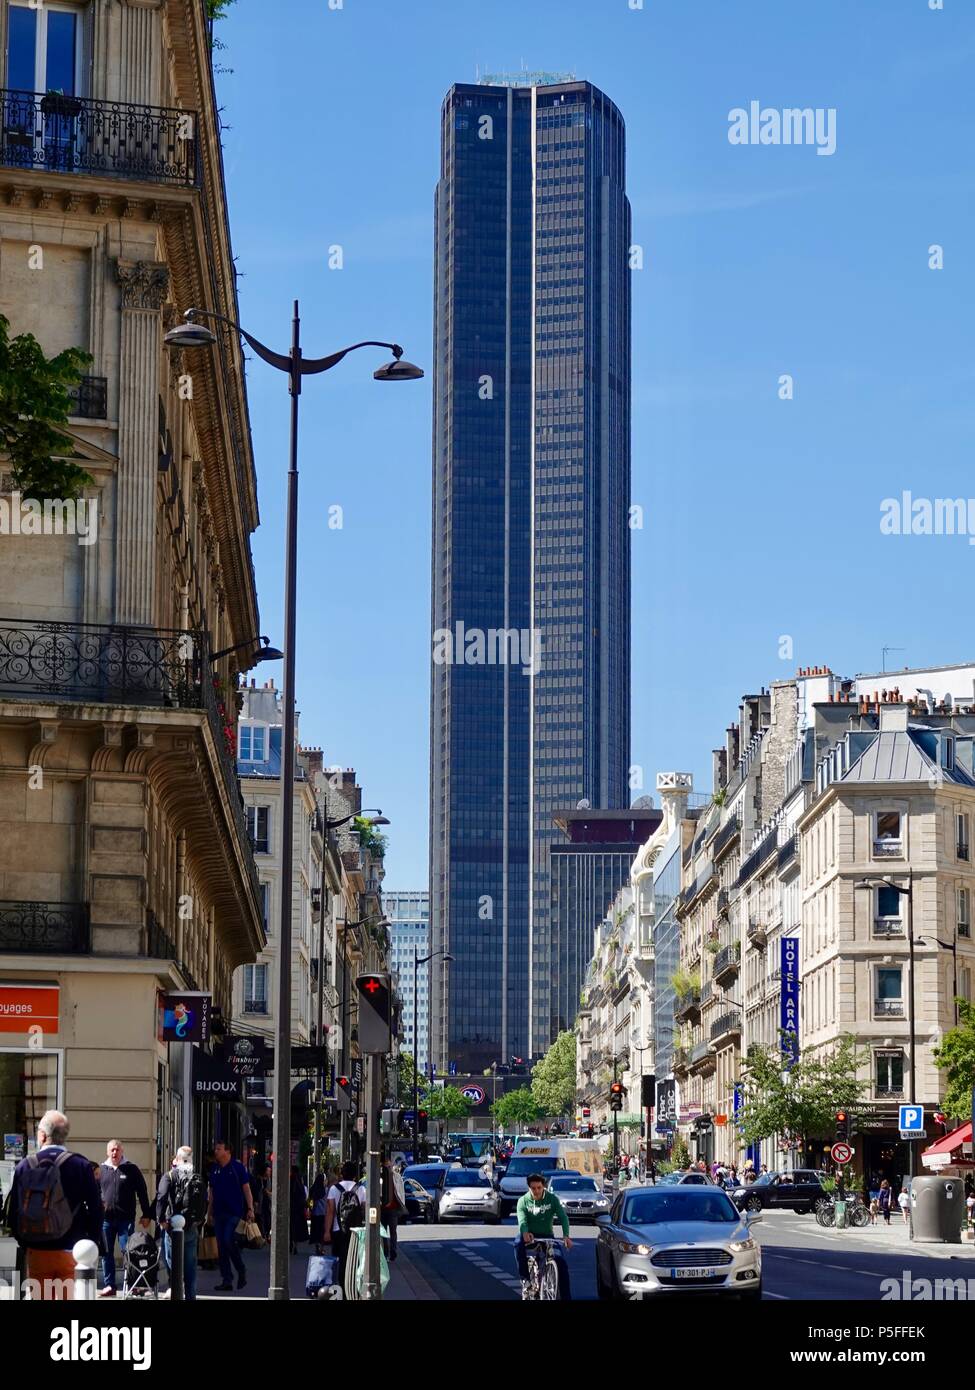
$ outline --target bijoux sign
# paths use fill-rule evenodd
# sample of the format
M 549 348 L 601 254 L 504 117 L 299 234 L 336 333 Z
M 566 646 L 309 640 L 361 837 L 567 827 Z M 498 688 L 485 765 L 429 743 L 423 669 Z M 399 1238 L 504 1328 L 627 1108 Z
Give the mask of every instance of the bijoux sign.
M 195 1098 L 209 1101 L 244 1100 L 244 1080 L 234 1072 L 232 1068 L 214 1058 L 196 1047 L 193 1051 L 193 1093 Z

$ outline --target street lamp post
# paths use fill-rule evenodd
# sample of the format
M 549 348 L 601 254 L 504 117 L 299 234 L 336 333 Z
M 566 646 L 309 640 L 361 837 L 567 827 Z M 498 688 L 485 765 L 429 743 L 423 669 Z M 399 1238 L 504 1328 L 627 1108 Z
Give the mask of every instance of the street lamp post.
M 391 351 L 395 360 L 374 372 L 375 379 L 388 381 L 417 379 L 423 375 L 421 369 L 401 360 L 403 351 L 397 344 L 372 341 L 358 343 L 318 360 L 301 357 L 299 306 L 296 298 L 293 307 L 291 348 L 288 354 L 276 353 L 244 330 L 238 323 L 219 313 L 192 308 L 184 313 L 184 322 L 166 333 L 164 343 L 175 348 L 212 347 L 218 342 L 215 334 L 198 320 L 202 318 L 221 322 L 242 337 L 260 358 L 288 376 L 291 402 L 286 534 L 283 711 L 281 770 L 281 901 L 276 1004 L 273 1121 L 274 1165 L 269 1300 L 289 1300 L 290 1198 L 288 1175 L 290 1164 L 291 1005 L 293 835 L 295 740 L 295 667 L 299 402 L 303 376 L 324 373 L 338 364 L 348 353 L 363 347 L 380 347 Z
M 418 1124 L 419 1094 L 418 983 L 418 972 L 420 964 L 426 964 L 439 956 L 443 956 L 445 964 L 450 962 L 455 958 L 448 952 L 441 949 L 420 958 L 418 948 L 414 947 L 413 1032 L 414 1064 L 413 1098 L 413 1164 L 419 1163 L 419 1128 Z
M 874 890 L 879 887 L 886 887 L 906 899 L 907 911 L 906 932 L 908 947 L 908 1032 L 909 1054 L 909 1081 L 910 1103 L 915 1106 L 918 1101 L 916 1090 L 916 1026 L 915 1003 L 915 941 L 913 933 L 913 869 L 908 868 L 908 888 L 902 887 L 886 877 L 857 880 L 854 888 Z M 916 1171 L 916 1153 L 914 1139 L 907 1139 L 908 1155 L 908 1174 L 911 1185 Z M 914 1238 L 913 1203 L 909 1209 L 910 1219 L 910 1240 Z

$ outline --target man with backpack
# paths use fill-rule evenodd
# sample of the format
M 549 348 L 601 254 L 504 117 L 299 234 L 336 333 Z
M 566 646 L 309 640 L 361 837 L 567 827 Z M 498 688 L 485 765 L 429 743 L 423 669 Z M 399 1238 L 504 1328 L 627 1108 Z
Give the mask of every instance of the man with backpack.
M 340 1180 L 328 1190 L 325 1226 L 325 1241 L 331 1244 L 331 1253 L 339 1260 L 338 1283 L 344 1285 L 345 1270 L 352 1232 L 365 1224 L 366 1206 L 366 1187 L 357 1181 L 357 1168 L 353 1162 L 345 1162 L 342 1167 Z
M 72 1299 L 75 1268 L 72 1249 L 79 1240 L 90 1239 L 101 1249 L 103 1214 L 101 1195 L 89 1159 L 65 1148 L 70 1126 L 64 1114 L 51 1109 L 42 1116 L 37 1129 L 37 1152 L 21 1160 L 14 1171 L 8 1208 L 11 1231 L 27 1254 L 27 1275 L 39 1291 L 41 1300 Z
M 141 1223 L 143 1230 L 147 1230 L 153 1217 L 145 1180 L 138 1165 L 126 1159 L 120 1140 L 112 1139 L 106 1144 L 106 1160 L 100 1167 L 100 1188 L 104 1210 L 103 1239 L 105 1252 L 103 1258 L 103 1285 L 98 1297 L 115 1297 L 116 1268 L 114 1254 L 116 1238 L 124 1258 L 128 1240 L 135 1228 L 137 1199 L 141 1212 Z
M 155 1205 L 156 1221 L 164 1232 L 164 1257 L 168 1269 L 172 1272 L 172 1241 L 170 1221 L 172 1216 L 181 1215 L 184 1219 L 184 1298 L 188 1301 L 196 1300 L 197 1252 L 199 1234 L 207 1214 L 207 1189 L 202 1176 L 194 1170 L 190 1146 L 181 1146 L 176 1153 L 170 1171 L 162 1176 L 157 1189 Z

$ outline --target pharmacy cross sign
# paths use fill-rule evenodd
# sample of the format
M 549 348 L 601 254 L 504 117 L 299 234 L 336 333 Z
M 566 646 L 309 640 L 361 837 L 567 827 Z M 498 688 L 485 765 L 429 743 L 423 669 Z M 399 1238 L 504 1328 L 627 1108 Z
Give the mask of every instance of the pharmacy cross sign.
M 374 994 L 380 987 L 379 982 L 374 978 L 369 978 L 364 982 L 363 986 L 370 994 Z

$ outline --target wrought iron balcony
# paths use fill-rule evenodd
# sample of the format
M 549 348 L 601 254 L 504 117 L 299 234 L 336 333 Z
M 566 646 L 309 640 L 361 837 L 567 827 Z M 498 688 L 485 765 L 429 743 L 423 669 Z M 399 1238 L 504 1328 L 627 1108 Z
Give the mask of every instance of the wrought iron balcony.
M 968 861 L 970 857 L 970 853 L 969 844 L 966 842 L 958 842 L 956 847 L 958 860 Z
M 696 1021 L 700 1015 L 701 995 L 698 989 L 687 994 L 678 996 L 674 1002 L 674 1018 L 680 1021 Z
M 672 1069 L 675 1075 L 686 1074 L 690 1063 L 690 1056 L 689 1049 L 679 1046 L 673 1048 L 672 1059 Z
M 19 169 L 81 174 L 188 187 L 200 186 L 200 156 L 196 112 L 24 90 L 0 89 L 3 122 L 0 131 L 0 165 Z
M 798 832 L 794 834 L 778 847 L 777 862 L 777 869 L 780 873 L 798 857 L 799 843 Z
M 99 376 L 83 376 L 77 385 L 69 388 L 68 393 L 73 403 L 70 414 L 78 418 L 93 419 L 107 419 L 108 378 Z
M 753 945 L 760 948 L 765 946 L 767 939 L 767 927 L 764 921 L 754 919 L 749 921 L 747 928 L 747 937 L 749 944 Z
M 691 1048 L 689 1058 L 689 1070 L 693 1073 L 711 1074 L 716 1068 L 716 1058 L 709 1041 L 701 1041 Z
M 885 998 L 887 999 L 874 999 L 874 1017 L 892 1017 L 899 1018 L 904 1016 L 904 1001 L 900 999 Z
M 901 919 L 889 918 L 878 918 L 874 920 L 873 933 L 874 938 L 895 938 L 904 936 L 904 927 Z
M 897 837 L 886 837 L 873 840 L 873 855 L 874 859 L 885 858 L 903 858 L 903 848 L 901 839 Z
M 740 832 L 741 826 L 740 816 L 736 811 L 718 833 L 711 846 L 712 857 L 716 862 L 724 850 L 731 845 Z
M 712 1026 L 710 1033 L 710 1038 L 712 1043 L 725 1040 L 735 1036 L 740 1036 L 741 1030 L 741 1013 L 737 1010 L 732 1010 L 720 1016 Z
M 87 904 L 73 903 L 18 901 L 0 901 L 0 953 L 55 954 L 59 955 L 86 954 L 90 951 L 90 931 Z
M 731 981 L 737 977 L 740 960 L 741 948 L 739 942 L 733 942 L 720 949 L 715 958 L 713 976 L 716 983 L 723 985 Z
M 243 1011 L 247 1014 L 255 1014 L 266 1015 L 268 1012 L 268 1004 L 266 999 L 245 999 L 243 1005 Z
M 147 910 L 145 926 L 145 955 L 149 958 L 174 961 L 186 981 L 186 987 L 191 990 L 196 990 L 198 985 L 194 977 L 183 961 L 179 959 L 176 942 L 160 923 L 151 910 Z
M 205 710 L 240 841 L 246 848 L 248 841 L 243 802 L 236 771 L 236 714 L 221 706 L 206 656 L 206 637 L 197 631 L 0 618 L 0 700 L 46 700 Z M 255 902 L 260 905 L 261 893 L 252 853 L 244 856 Z

